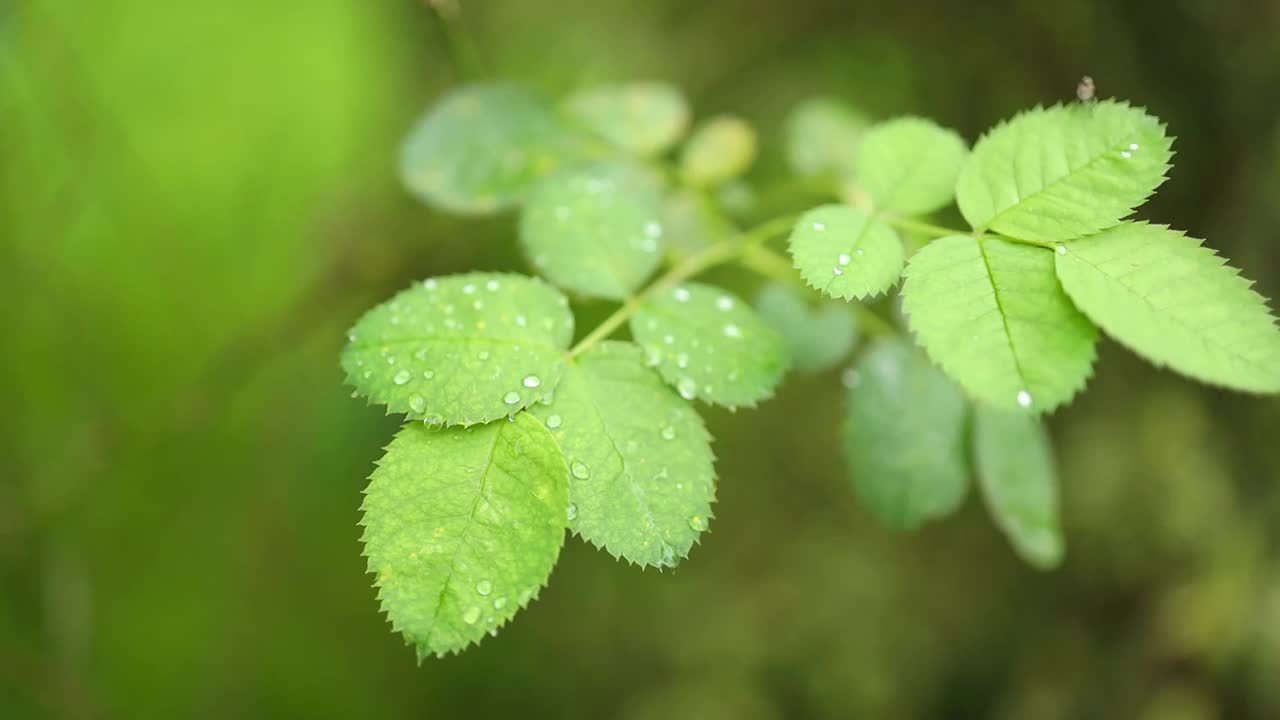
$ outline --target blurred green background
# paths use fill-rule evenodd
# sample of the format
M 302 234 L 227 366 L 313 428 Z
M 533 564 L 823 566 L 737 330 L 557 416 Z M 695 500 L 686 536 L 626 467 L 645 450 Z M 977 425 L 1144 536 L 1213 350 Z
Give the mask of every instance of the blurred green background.
M 885 532 L 857 507 L 837 455 L 838 375 L 794 378 L 759 412 L 709 412 L 722 476 L 714 530 L 676 573 L 638 572 L 570 539 L 548 590 L 503 633 L 460 656 L 419 666 L 380 616 L 357 543 L 360 489 L 396 423 L 348 396 L 336 365 L 344 331 L 362 311 L 417 278 L 470 269 L 527 269 L 515 250 L 512 218 L 464 222 L 414 203 L 395 180 L 397 144 L 423 107 L 460 79 L 437 16 L 415 0 L 229 2 L 0 0 L 0 696 L 0 718 L 554 717 L 559 718 L 1126 718 L 1187 720 L 1280 717 L 1280 401 L 1219 393 L 1154 369 L 1105 342 L 1090 391 L 1051 420 L 1061 459 L 1068 558 L 1061 570 L 1041 575 L 1019 563 L 972 496 L 961 514 L 912 536 Z M 1101 92 L 1148 106 L 1178 137 L 1175 171 L 1143 213 L 1208 239 L 1273 298 L 1280 296 L 1280 2 L 965 2 L 462 0 L 467 29 L 487 71 L 557 94 L 596 81 L 658 78 L 684 85 L 699 112 L 739 111 L 762 129 L 764 158 L 751 179 L 766 186 L 780 169 L 777 127 L 786 108 L 809 94 L 838 94 L 881 116 L 924 113 L 972 138 L 1020 108 L 1069 98 L 1080 75 L 1092 74 Z M 718 279 L 749 293 L 756 279 L 726 271 Z

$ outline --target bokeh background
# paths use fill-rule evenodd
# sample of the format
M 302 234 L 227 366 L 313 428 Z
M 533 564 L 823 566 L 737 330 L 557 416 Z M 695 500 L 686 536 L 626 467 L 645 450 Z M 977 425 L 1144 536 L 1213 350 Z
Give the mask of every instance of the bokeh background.
M 522 269 L 510 216 L 475 222 L 442 216 L 412 201 L 395 181 L 396 148 L 417 114 L 461 77 L 438 17 L 419 0 L 322 0 L 258 2 L 0 0 L 0 718 L 402 718 L 419 717 L 690 718 L 1126 718 L 1184 720 L 1280 718 L 1280 401 L 1220 393 L 1154 369 L 1105 341 L 1090 391 L 1050 421 L 1060 451 L 1068 557 L 1061 570 L 1040 574 L 1018 562 L 973 496 L 959 515 L 910 536 L 883 531 L 856 504 L 837 453 L 838 374 L 794 378 L 759 412 L 710 412 L 722 480 L 713 531 L 675 573 L 638 572 L 570 539 L 547 592 L 503 632 L 460 656 L 419 666 L 380 616 L 358 546 L 360 489 L 396 423 L 349 397 L 336 365 L 344 331 L 362 311 L 418 277 L 472 269 Z M 765 153 L 751 181 L 767 186 L 779 173 L 779 119 L 794 101 L 817 93 L 845 97 L 879 116 L 924 113 L 972 138 L 1020 108 L 1069 98 L 1080 75 L 1092 74 L 1101 92 L 1148 106 L 1179 136 L 1173 176 L 1142 213 L 1211 240 L 1271 297 L 1280 297 L 1280 6 L 1271 0 L 909 2 L 813 0 L 461 0 L 468 39 L 459 47 L 489 74 L 520 80 L 552 95 L 596 81 L 659 78 L 681 83 L 700 112 L 738 111 L 760 127 Z M 728 271 L 717 279 L 748 293 L 757 280 Z

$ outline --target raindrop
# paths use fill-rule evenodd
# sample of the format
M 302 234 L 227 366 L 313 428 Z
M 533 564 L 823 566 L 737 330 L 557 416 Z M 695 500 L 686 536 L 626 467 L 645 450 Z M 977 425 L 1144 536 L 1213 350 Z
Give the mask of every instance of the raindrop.
M 708 520 L 703 516 L 699 515 L 695 515 L 689 518 L 689 526 L 695 531 L 700 532 L 705 531 L 708 527 Z
M 422 374 L 423 378 L 427 380 L 433 379 L 435 375 L 434 371 L 430 370 L 425 370 Z
M 690 291 L 686 288 L 681 287 L 675 289 L 673 292 L 673 297 L 680 302 L 686 302 L 690 299 L 691 295 Z
M 833 274 L 837 276 L 843 275 L 844 271 L 839 267 L 838 266 L 833 268 Z
M 514 405 L 520 402 L 520 397 L 518 393 L 514 391 L 510 391 L 504 395 L 503 402 L 508 405 Z
M 501 610 L 505 606 L 507 601 L 505 597 L 498 597 L 493 602 L 493 606 L 495 610 Z
M 425 397 L 417 394 L 413 394 L 408 398 L 408 403 L 413 412 L 420 414 L 424 412 L 426 405 Z
M 742 330 L 735 324 L 730 323 L 724 326 L 723 331 L 727 337 L 736 338 L 742 338 Z
M 488 360 L 491 354 L 487 351 L 481 351 L 477 354 L 477 358 L 482 361 Z
M 1033 400 L 1032 396 L 1026 389 L 1018 392 L 1016 399 L 1018 404 L 1023 408 L 1027 408 L 1031 407 Z
M 463 615 L 462 618 L 465 623 L 469 625 L 475 624 L 479 619 L 481 611 L 478 607 L 469 608 Z
M 386 356 L 386 360 L 389 365 L 394 365 L 396 362 L 396 357 L 397 356 L 393 355 Z
M 685 353 L 682 352 L 677 355 L 676 359 L 676 363 L 678 367 L 683 369 L 687 367 L 689 362 L 689 356 Z
M 1131 151 L 1135 151 L 1139 149 L 1140 146 L 1136 143 L 1132 143 L 1128 146 Z
M 434 291 L 437 286 L 437 281 L 434 279 L 428 279 L 422 282 L 423 288 L 429 291 Z
M 476 588 L 477 593 L 483 596 L 487 596 L 492 592 L 493 586 L 492 582 L 488 580 L 482 580 L 477 583 Z
M 717 299 L 716 304 L 717 308 L 723 311 L 730 311 L 734 306 L 734 302 L 732 298 L 728 296 L 722 296 Z
M 425 361 L 427 354 L 427 349 L 423 348 L 415 352 L 414 355 L 415 358 L 420 361 Z
M 462 291 L 465 294 L 474 294 L 476 290 L 476 285 L 470 283 L 463 286 Z
M 645 234 L 651 238 L 659 238 L 663 232 L 660 224 L 656 222 L 649 222 L 645 227 Z
M 372 377 L 373 373 L 372 369 L 367 369 L 363 371 L 362 376 L 364 379 L 368 379 Z
M 490 280 L 486 283 L 486 287 L 490 292 L 497 291 L 500 287 L 500 283 L 496 280 Z
M 823 231 L 826 227 L 824 223 L 820 222 L 814 222 L 812 226 L 814 230 L 819 231 Z
M 1127 159 L 1132 157 L 1132 153 L 1130 151 L 1126 150 L 1121 152 L 1122 157 Z
M 407 369 L 402 369 L 397 372 L 393 378 L 393 382 L 397 385 L 404 385 L 410 381 L 411 374 Z
M 1056 253 L 1059 255 L 1067 255 L 1067 249 L 1065 245 L 1057 245 L 1056 248 Z
M 669 345 L 674 343 L 674 337 L 669 334 L 663 337 L 663 342 Z
M 863 249 L 857 249 L 856 251 L 856 255 L 859 256 L 865 255 Z
M 538 388 L 541 384 L 540 379 L 534 375 L 529 375 L 524 378 L 522 382 L 523 386 L 527 388 Z
M 546 418 L 545 425 L 550 429 L 555 429 L 560 427 L 562 423 L 562 418 L 557 414 L 553 414 Z
M 681 396 L 687 400 L 692 400 L 696 395 L 696 384 L 691 378 L 683 377 L 677 383 L 677 390 Z
M 838 256 L 837 261 L 838 265 L 842 266 L 846 266 L 850 263 L 852 259 L 850 255 L 845 253 L 842 253 Z
M 567 509 L 567 519 L 571 521 L 577 518 L 578 513 L 578 509 L 575 503 L 570 503 Z
M 527 318 L 522 315 L 516 315 L 515 320 L 516 324 L 520 327 L 527 327 Z
M 676 433 L 674 427 L 667 425 L 662 428 L 661 433 L 662 438 L 666 440 L 671 440 L 675 438 Z
M 589 476 L 589 469 L 583 463 L 575 461 L 572 465 L 571 472 L 574 477 L 578 479 L 587 479 Z

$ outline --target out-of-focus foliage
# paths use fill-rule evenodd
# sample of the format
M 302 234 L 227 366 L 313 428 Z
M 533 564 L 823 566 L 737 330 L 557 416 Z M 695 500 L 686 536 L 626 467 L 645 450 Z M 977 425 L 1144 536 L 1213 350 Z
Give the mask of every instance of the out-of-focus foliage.
M 1132 98 L 1178 130 L 1178 169 L 1146 212 L 1196 237 L 1208 237 L 1270 297 L 1280 295 L 1278 98 L 1277 3 L 1167 5 L 1116 2 L 956 4 L 662 0 L 630 5 L 574 0 L 459 2 L 471 40 L 452 40 L 423 5 L 333 0 L 246 4 L 30 0 L 0 3 L 0 314 L 5 322 L 0 445 L 0 716 L 23 718 L 419 717 L 426 715 L 561 717 L 698 717 L 1269 718 L 1280 712 L 1280 458 L 1274 445 L 1278 403 L 1222 393 L 1153 369 L 1104 340 L 1091 392 L 1048 421 L 1060 452 L 1063 529 L 1071 550 L 1060 571 L 1042 576 L 1021 566 L 972 496 L 961 515 L 908 539 L 884 531 L 852 501 L 834 448 L 840 408 L 829 377 L 791 379 L 765 413 L 711 413 L 721 484 L 715 529 L 677 574 L 638 573 L 569 539 L 550 590 L 498 639 L 421 671 L 381 620 L 359 555 L 358 493 L 393 424 L 345 397 L 333 359 L 358 314 L 416 279 L 474 268 L 520 269 L 510 218 L 467 224 L 422 209 L 395 180 L 399 143 L 424 108 L 458 80 L 446 48 L 556 96 L 598 82 L 658 77 L 678 83 L 701 110 L 740 112 L 768 138 L 778 138 L 785 110 L 804 97 L 835 95 L 881 117 L 924 113 L 972 138 L 998 116 L 1068 97 L 1080 74 L 1093 74 L 1102 95 Z M 782 143 L 764 141 L 750 175 L 759 214 L 807 188 L 773 186 L 787 163 Z M 754 280 L 729 272 L 721 280 L 750 298 Z

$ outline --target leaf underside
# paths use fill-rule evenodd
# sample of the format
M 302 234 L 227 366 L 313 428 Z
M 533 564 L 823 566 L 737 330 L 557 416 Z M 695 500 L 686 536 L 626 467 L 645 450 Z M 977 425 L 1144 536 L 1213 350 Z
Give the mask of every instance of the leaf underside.
M 371 478 L 362 509 L 363 538 L 369 571 L 376 574 L 379 600 L 394 629 L 414 645 L 420 658 L 460 651 L 496 631 L 532 600 L 546 583 L 564 541 L 568 503 L 567 468 L 552 435 L 534 418 L 522 412 L 513 419 L 470 428 L 431 429 L 419 424 L 408 424 L 396 435 Z
M 871 123 L 865 115 L 841 101 L 830 98 L 817 97 L 806 100 L 797 105 L 787 117 L 784 130 L 787 160 L 792 170 L 798 175 L 809 177 L 826 175 L 836 179 L 852 176 L 858 145 Z
M 630 322 L 633 337 L 645 350 L 648 362 L 686 399 L 698 399 L 728 407 L 753 406 L 771 395 L 790 364 L 782 338 L 739 298 L 719 288 L 698 283 L 685 284 L 644 300 Z
M 1166 136 L 1163 125 L 1140 109 L 1121 102 L 1109 101 L 1094 103 L 1076 103 L 1029 110 L 994 128 L 977 143 L 956 184 L 956 201 L 965 219 L 976 229 L 990 229 L 1010 237 L 1041 241 L 1065 241 L 1109 227 L 1130 214 L 1163 182 L 1170 163 L 1172 139 Z
M 563 451 L 570 469 L 571 528 L 585 539 L 614 555 L 643 566 L 674 567 L 687 555 L 709 523 L 715 494 L 714 458 L 709 435 L 697 413 L 646 365 L 643 351 L 632 343 L 607 341 L 571 362 L 549 405 L 538 405 L 531 411 L 547 426 Z
M 589 296 L 618 300 L 626 298 L 648 278 L 661 262 L 661 239 L 663 235 L 660 197 L 652 183 L 639 169 L 622 162 L 603 162 L 566 169 L 540 182 L 531 193 L 521 215 L 520 240 L 525 252 L 539 271 L 559 286 Z
M 902 117 L 879 124 L 867 133 L 858 149 L 856 167 L 858 182 L 871 198 L 877 210 L 886 210 L 909 215 L 930 213 L 951 203 L 957 178 L 968 155 L 967 145 L 959 135 L 928 120 L 916 117 Z
M 904 262 L 904 248 L 895 231 L 879 219 L 850 206 L 840 205 L 825 205 L 809 211 L 799 219 L 788 241 L 794 264 L 807 284 L 828 296 L 849 300 L 863 298 L 885 292 L 896 283 L 901 274 Z
M 996 410 L 980 404 L 974 412 L 974 459 L 984 500 L 997 526 L 1004 532 L 1019 555 L 1036 568 L 1048 569 L 1060 565 L 1064 552 L 1064 544 L 1059 524 L 1058 485 L 1050 441 L 1041 423 L 1027 414 Z
M 1056 257 L 1056 270 L 1065 290 L 1079 308 L 1111 336 L 1146 359 L 1202 381 L 1239 390 L 1260 393 L 1280 392 L 1280 332 L 1264 300 L 1236 270 L 1198 240 L 1163 226 L 1128 222 L 1090 237 L 1066 243 Z
M 658 82 L 636 82 L 623 84 L 597 86 L 580 90 L 569 96 L 563 104 L 564 111 L 571 119 L 625 151 L 641 156 L 656 155 L 670 148 L 687 131 L 691 113 L 684 95 L 675 86 Z
M 907 267 L 903 293 L 905 310 L 917 338 L 932 358 L 973 397 L 999 408 L 1046 412 L 1068 401 L 1087 382 L 1095 355 L 1097 330 L 1063 292 L 1054 273 L 1054 253 L 1048 249 L 986 237 L 979 242 L 972 236 L 956 236 L 940 238 L 913 255 Z
M 563 360 L 573 333 L 573 319 L 564 296 L 545 282 L 519 275 L 488 273 L 470 273 L 429 280 L 411 287 L 366 313 L 352 329 L 340 361 L 350 384 L 371 401 L 386 405 L 388 410 L 433 424 L 468 425 L 503 418 L 539 400 L 554 387 L 563 370 Z
M 969 486 L 963 437 L 968 404 L 957 388 L 916 349 L 898 340 L 875 342 L 856 366 L 846 400 L 842 445 L 852 483 L 863 505 L 885 525 L 895 529 L 913 529 L 928 521 L 951 513 L 963 500 Z
M 585 143 L 558 118 L 553 108 L 536 95 L 520 87 L 500 84 L 481 84 L 460 88 L 446 95 L 421 117 L 406 138 L 400 156 L 400 176 L 411 193 L 428 204 L 450 212 L 476 215 L 489 214 L 513 206 L 537 180 L 566 162 L 583 155 Z

